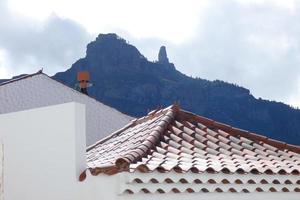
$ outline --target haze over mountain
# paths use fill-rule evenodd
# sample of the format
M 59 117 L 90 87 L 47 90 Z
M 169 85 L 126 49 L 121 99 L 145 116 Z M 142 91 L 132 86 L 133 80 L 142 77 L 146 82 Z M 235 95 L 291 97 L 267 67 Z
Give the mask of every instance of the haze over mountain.
M 146 114 L 149 110 L 157 108 L 159 106 L 167 106 L 178 101 L 182 108 L 201 115 L 244 129 L 266 135 L 266 136 L 294 144 L 300 144 L 300 111 L 282 103 L 254 98 L 248 89 L 232 84 L 217 80 L 211 81 L 199 78 L 192 78 L 187 76 L 176 70 L 174 64 L 170 63 L 167 54 L 165 46 L 160 48 L 158 55 L 158 61 L 152 62 L 148 61 L 136 48 L 115 34 L 100 34 L 95 40 L 87 45 L 86 56 L 75 62 L 72 67 L 64 72 L 60 72 L 54 75 L 54 78 L 72 87 L 76 84 L 76 73 L 81 70 L 88 70 L 91 74 L 91 82 L 95 85 L 89 89 L 89 95 L 127 114 L 134 116 L 141 116 Z

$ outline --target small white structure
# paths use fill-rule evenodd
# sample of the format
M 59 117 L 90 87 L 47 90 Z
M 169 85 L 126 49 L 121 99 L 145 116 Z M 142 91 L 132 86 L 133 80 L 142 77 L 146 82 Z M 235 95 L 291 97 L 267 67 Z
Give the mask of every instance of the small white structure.
M 228 126 L 184 111 L 175 106 L 160 110 L 153 111 L 143 118 L 133 121 L 125 127 L 89 147 L 86 153 L 85 136 L 85 105 L 76 103 L 68 103 L 0 115 L 0 140 L 3 145 L 3 159 L 1 163 L 3 167 L 3 178 L 1 183 L 4 200 L 97 200 L 101 199 L 110 200 L 154 200 L 158 199 L 167 200 L 197 200 L 201 199 L 214 200 L 262 200 L 266 199 L 279 200 L 299 200 L 300 184 L 300 164 L 299 147 L 286 144 Z
M 4 174 L 3 181 L 4 200 L 42 200 L 75 200 L 84 199 L 81 191 L 84 184 L 78 183 L 78 176 L 80 172 L 86 168 L 85 163 L 85 110 L 84 105 L 73 103 L 59 105 L 0 115 L 0 139 L 3 143 L 4 161 L 3 170 Z
M 87 138 L 86 137 L 87 145 L 91 145 L 108 134 L 117 130 L 127 124 L 133 118 L 122 113 L 90 97 L 64 85 L 48 76 L 40 71 L 36 73 L 24 76 L 20 78 L 11 80 L 0 84 L 0 114 L 47 106 L 60 104 L 70 102 L 78 102 L 86 105 Z

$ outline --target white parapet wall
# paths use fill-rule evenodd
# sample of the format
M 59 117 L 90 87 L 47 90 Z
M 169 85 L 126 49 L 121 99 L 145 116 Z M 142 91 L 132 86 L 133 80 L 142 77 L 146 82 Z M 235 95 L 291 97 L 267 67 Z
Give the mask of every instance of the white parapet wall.
M 3 144 L 4 160 L 4 185 L 4 200 L 74 200 L 85 199 L 83 189 L 84 184 L 78 181 L 79 174 L 86 168 L 85 147 L 86 147 L 85 140 L 85 109 L 84 105 L 76 103 L 68 103 L 59 105 L 0 115 L 0 140 Z
M 299 200 L 299 193 L 292 191 L 297 186 L 296 182 L 300 178 L 296 176 L 282 175 L 275 177 L 271 175 L 250 175 L 252 174 L 242 175 L 235 174 L 229 175 L 225 175 L 221 173 L 215 174 L 211 174 L 205 173 L 201 174 L 185 173 L 180 174 L 175 172 L 161 173 L 156 172 L 150 173 L 131 173 L 125 172 L 110 176 L 103 174 L 102 175 L 94 176 L 89 175 L 85 181 L 87 183 L 86 192 L 87 199 L 92 200 L 97 200 L 101 199 L 110 200 L 191 200 L 199 200 L 203 199 L 208 200 L 289 200 Z M 225 184 L 219 183 L 222 179 L 226 179 L 231 183 Z M 266 179 L 270 183 L 266 184 L 261 184 L 259 180 Z M 233 182 L 239 178 L 243 183 L 241 185 Z M 288 188 L 291 192 L 284 192 L 280 190 L 284 187 Z M 260 192 L 253 190 L 258 187 L 262 188 L 264 191 Z M 278 192 L 270 192 L 269 188 L 274 187 Z M 256 182 L 255 184 L 250 184 L 246 182 L 251 179 Z M 216 192 L 214 188 L 220 188 L 225 192 Z M 235 193 L 231 192 L 226 189 L 233 188 L 237 191 Z M 281 183 L 279 184 L 273 184 L 272 181 L 276 179 Z M 204 183 L 198 184 L 193 181 L 197 179 Z M 215 180 L 216 184 L 208 183 L 208 180 Z M 186 189 L 191 188 L 194 192 L 190 194 Z M 245 188 L 250 192 L 248 194 L 241 191 Z M 285 184 L 285 180 L 290 180 L 291 184 Z M 166 183 L 166 179 L 172 180 L 172 183 Z M 123 192 L 128 189 L 132 191 L 132 193 Z M 172 191 L 176 187 L 178 194 Z M 202 191 L 203 188 L 207 189 L 207 192 Z M 142 190 L 148 190 L 148 193 L 143 192 Z M 140 180 L 135 182 L 136 178 Z M 182 183 L 180 180 L 186 180 Z M 154 179 L 154 182 L 150 181 Z M 164 191 L 162 193 L 158 191 Z
M 3 144 L 1 140 L 0 141 L 0 200 L 3 200 L 3 163 L 4 165 L 3 158 Z

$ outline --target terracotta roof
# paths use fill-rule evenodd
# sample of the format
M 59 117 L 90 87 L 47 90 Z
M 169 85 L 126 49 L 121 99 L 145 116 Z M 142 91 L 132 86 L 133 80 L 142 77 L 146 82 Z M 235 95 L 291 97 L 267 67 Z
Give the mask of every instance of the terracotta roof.
M 132 172 L 137 170 L 141 172 L 152 172 L 150 171 L 166 172 L 172 170 L 179 173 L 188 171 L 196 173 L 206 172 L 211 173 L 236 173 L 245 174 L 249 173 L 258 174 L 284 174 L 299 175 L 300 171 L 300 147 L 288 144 L 268 138 L 267 137 L 232 127 L 192 113 L 182 110 L 177 105 L 173 105 L 167 108 L 153 111 L 146 116 L 136 120 L 127 126 L 95 144 L 91 146 L 87 149 L 87 165 L 92 175 L 96 175 L 100 173 L 113 174 L 124 171 Z M 85 180 L 85 172 L 81 175 L 80 179 Z

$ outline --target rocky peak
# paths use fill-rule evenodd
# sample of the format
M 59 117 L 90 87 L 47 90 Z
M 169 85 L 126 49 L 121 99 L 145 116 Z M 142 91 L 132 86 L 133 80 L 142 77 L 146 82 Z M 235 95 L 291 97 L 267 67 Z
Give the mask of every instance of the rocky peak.
M 97 42 L 111 42 L 113 41 L 117 43 L 121 43 L 126 44 L 126 40 L 118 36 L 117 34 L 113 33 L 110 33 L 106 34 L 99 34 L 97 38 L 96 39 Z
M 124 39 L 120 37 L 116 34 L 112 33 L 107 33 L 109 34 L 99 34 L 95 41 L 93 41 L 87 45 L 87 55 L 92 54 L 95 52 L 99 53 L 99 51 L 107 50 L 105 51 L 115 50 L 113 51 L 120 49 L 128 48 L 128 45 Z M 105 53 L 105 52 L 106 51 L 102 52 Z
M 125 67 L 134 68 L 140 66 L 140 63 L 145 60 L 145 57 L 138 51 L 136 47 L 133 46 L 126 42 L 126 40 L 113 33 L 106 34 L 99 34 L 95 41 L 88 44 L 86 54 L 86 58 L 90 64 L 94 67 L 110 69 L 115 68 Z
M 165 46 L 161 46 L 158 54 L 158 62 L 162 64 L 169 64 L 169 60 L 167 56 L 166 48 Z

